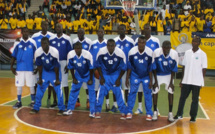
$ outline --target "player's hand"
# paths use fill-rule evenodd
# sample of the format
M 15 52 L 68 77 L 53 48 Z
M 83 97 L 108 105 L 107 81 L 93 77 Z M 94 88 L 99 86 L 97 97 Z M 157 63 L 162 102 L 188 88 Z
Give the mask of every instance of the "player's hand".
M 14 75 L 17 75 L 17 72 L 16 71 L 12 66 L 11 70 Z
M 55 81 L 55 86 L 60 85 L 60 81 L 58 80 Z
M 174 93 L 174 86 L 171 82 L 168 87 L 169 88 L 171 88 Z
M 68 69 L 66 65 L 64 69 L 65 74 L 68 73 Z
M 126 87 L 129 87 L 130 85 L 129 79 L 126 79 L 125 83 Z
M 91 78 L 87 83 L 88 85 L 92 85 L 93 84 L 93 80 Z
M 106 80 L 102 77 L 101 76 L 100 83 L 102 85 L 104 85 L 105 81 Z
M 182 89 L 182 82 L 180 82 L 179 85 Z
M 37 83 L 38 83 L 41 87 L 43 83 L 42 79 L 39 79 Z
M 149 85 L 149 89 L 152 89 L 152 82 L 150 81 Z
M 76 78 L 73 78 L 73 82 L 74 84 L 78 84 L 78 82 Z
M 34 69 L 33 73 L 34 75 L 37 74 L 38 70 L 37 68 L 35 69 Z
M 158 87 L 158 83 L 156 81 L 153 85 L 153 90 L 156 91 L 154 90 Z
M 121 79 L 117 79 L 115 82 L 116 87 L 119 87 L 121 83 L 120 80 Z

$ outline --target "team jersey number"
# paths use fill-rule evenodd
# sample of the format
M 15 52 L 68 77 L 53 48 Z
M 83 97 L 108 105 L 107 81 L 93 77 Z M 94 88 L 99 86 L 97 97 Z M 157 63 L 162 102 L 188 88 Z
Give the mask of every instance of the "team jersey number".
M 167 61 L 163 61 L 163 65 L 166 66 L 168 65 L 168 62 Z
M 81 63 L 77 63 L 77 66 L 80 67 L 83 65 Z
M 113 64 L 113 60 L 108 60 L 108 62 L 109 64 Z
M 138 59 L 139 63 L 144 63 L 143 59 L 139 59 L 139 61 Z

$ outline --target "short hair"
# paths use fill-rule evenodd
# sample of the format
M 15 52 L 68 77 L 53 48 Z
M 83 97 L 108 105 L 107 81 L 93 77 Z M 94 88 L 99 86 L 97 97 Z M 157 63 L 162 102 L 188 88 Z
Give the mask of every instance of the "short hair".
M 82 48 L 82 43 L 78 42 L 77 41 L 74 45 L 74 48 L 80 48 L 78 47 Z
M 146 40 L 145 36 L 140 36 L 138 39 Z
M 108 39 L 107 44 L 110 43 L 114 43 L 114 45 L 116 45 L 115 42 L 115 40 L 113 39 Z
M 27 27 L 23 27 L 22 29 L 21 27 L 21 31 L 23 31 L 25 29 L 29 30 L 28 29 Z
M 148 23 L 144 25 L 144 27 L 148 26 L 151 27 L 149 23 Z
M 40 40 L 42 41 L 40 42 L 45 41 L 49 42 L 49 38 L 45 37 L 44 37 Z
M 199 40 L 200 43 L 201 41 L 201 37 L 196 35 L 195 36 L 194 34 L 193 39 L 195 38 Z
M 121 24 L 117 27 L 119 28 L 120 27 L 124 27 L 126 30 L 126 26 L 123 24 Z
M 171 42 L 167 40 L 166 40 L 162 43 L 162 47 L 166 47 L 170 46 L 171 48 Z

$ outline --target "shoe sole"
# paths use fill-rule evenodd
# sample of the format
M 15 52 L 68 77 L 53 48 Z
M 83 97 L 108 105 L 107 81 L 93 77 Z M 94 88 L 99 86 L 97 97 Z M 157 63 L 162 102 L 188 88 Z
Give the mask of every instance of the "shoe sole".
M 18 109 L 22 107 L 20 107 L 13 107 L 13 109 Z
M 97 119 L 101 119 L 101 117 L 94 117 Z
M 152 121 L 152 119 L 145 119 L 148 121 Z
M 176 120 L 170 120 L 168 119 L 169 122 L 174 122 Z
M 126 120 L 126 118 L 119 118 L 122 120 Z
M 159 119 L 152 119 L 152 121 L 157 121 Z
M 63 114 L 61 113 L 57 113 L 58 116 L 63 116 Z
M 131 120 L 133 118 L 131 117 L 127 118 L 126 116 L 126 119 Z

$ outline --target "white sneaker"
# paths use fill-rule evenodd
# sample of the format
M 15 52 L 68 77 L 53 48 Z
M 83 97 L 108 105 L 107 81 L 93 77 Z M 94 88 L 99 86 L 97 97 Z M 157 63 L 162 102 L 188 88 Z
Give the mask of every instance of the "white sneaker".
M 126 119 L 132 119 L 132 115 L 133 114 L 129 113 L 126 115 Z
M 154 121 L 158 120 L 158 112 L 156 111 L 154 111 L 152 119 Z
M 95 118 L 95 113 L 90 113 L 89 116 L 91 118 Z
M 174 120 L 173 113 L 171 112 L 169 112 L 168 117 L 168 121 L 173 122 L 174 122 Z
M 68 110 L 64 112 L 63 111 L 63 115 L 72 115 L 72 110 Z
M 134 114 L 136 115 L 141 114 L 143 114 L 142 109 L 138 108 L 135 112 Z
M 151 115 L 147 115 L 146 120 L 148 121 L 152 121 L 152 116 Z

